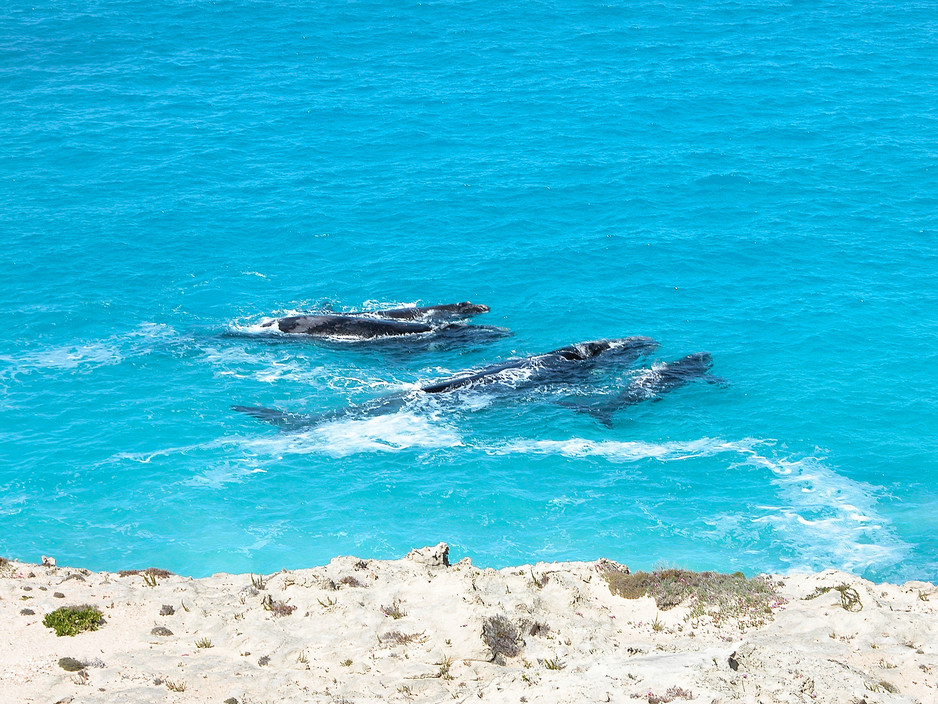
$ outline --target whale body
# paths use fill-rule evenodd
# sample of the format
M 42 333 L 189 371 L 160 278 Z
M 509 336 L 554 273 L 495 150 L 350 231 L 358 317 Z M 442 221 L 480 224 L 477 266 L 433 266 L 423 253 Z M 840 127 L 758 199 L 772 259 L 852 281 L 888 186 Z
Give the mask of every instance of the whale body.
M 615 363 L 627 365 L 654 351 L 658 345 L 652 338 L 636 336 L 618 339 L 591 341 L 568 346 L 547 353 L 510 360 L 465 372 L 437 382 L 423 385 L 414 391 L 375 398 L 362 404 L 314 415 L 295 414 L 274 409 L 254 406 L 232 406 L 233 409 L 269 423 L 292 429 L 307 427 L 338 418 L 351 416 L 358 417 L 395 411 L 420 394 L 442 395 L 470 388 L 500 387 L 515 391 L 537 385 L 574 382 L 586 378 L 599 363 Z
M 284 317 L 263 323 L 261 328 L 271 328 L 275 325 L 281 333 L 314 337 L 362 340 L 431 333 L 445 329 L 455 322 L 490 311 L 488 306 L 467 302 L 421 307 L 408 307 L 369 312 L 340 314 L 322 313 Z
M 343 315 L 304 315 L 284 317 L 263 325 L 270 328 L 275 322 L 280 332 L 291 334 L 333 338 L 349 338 L 362 340 L 433 332 L 436 328 L 426 323 L 389 319 Z
M 617 358 L 622 363 L 628 364 L 657 349 L 657 343 L 649 337 L 635 336 L 621 339 L 591 341 L 568 346 L 547 353 L 491 365 L 474 372 L 463 373 L 446 380 L 421 387 L 421 391 L 432 394 L 443 393 L 470 386 L 509 381 L 517 376 L 512 372 L 523 371 L 531 372 L 525 383 L 529 385 L 533 383 L 571 381 L 572 377 L 586 371 L 602 357 Z
M 630 382 L 627 387 L 612 399 L 589 405 L 572 405 L 578 410 L 587 412 L 608 427 L 612 426 L 612 415 L 619 410 L 646 401 L 656 401 L 661 400 L 662 395 L 693 381 L 704 381 L 717 384 L 725 383 L 724 379 L 709 374 L 713 364 L 712 355 L 708 352 L 698 352 L 671 362 L 656 364 L 649 368 L 640 371 Z

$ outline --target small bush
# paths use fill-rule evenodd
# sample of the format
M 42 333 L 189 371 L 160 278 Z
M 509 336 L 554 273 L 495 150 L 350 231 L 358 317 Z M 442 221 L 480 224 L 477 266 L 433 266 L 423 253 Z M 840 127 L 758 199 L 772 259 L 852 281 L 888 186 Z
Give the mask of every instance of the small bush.
M 291 615 L 295 611 L 297 607 L 281 600 L 274 600 L 269 594 L 262 602 L 263 608 L 267 611 L 271 612 L 274 616 L 282 617 Z
M 196 648 L 203 649 L 212 648 L 213 644 L 211 640 L 207 638 L 203 637 L 195 642 Z
M 95 607 L 88 605 L 82 606 L 74 606 L 62 607 L 46 615 L 43 620 L 43 625 L 53 629 L 57 636 L 73 636 L 85 631 L 96 631 L 100 625 L 104 624 L 103 614 Z
M 523 643 L 516 627 L 504 616 L 494 616 L 486 619 L 483 623 L 482 638 L 493 654 L 495 662 L 503 663 L 505 657 L 513 657 L 519 654 Z
M 63 657 L 58 662 L 59 666 L 64 670 L 68 672 L 77 672 L 85 669 L 85 663 L 77 659 L 70 657 Z

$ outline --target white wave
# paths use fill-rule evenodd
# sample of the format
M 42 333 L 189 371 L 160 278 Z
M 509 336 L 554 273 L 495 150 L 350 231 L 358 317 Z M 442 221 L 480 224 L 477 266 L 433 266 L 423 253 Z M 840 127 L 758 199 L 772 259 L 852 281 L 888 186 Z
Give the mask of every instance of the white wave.
M 319 384 L 323 379 L 332 380 L 336 375 L 330 370 L 320 366 L 310 366 L 307 360 L 287 355 L 276 353 L 250 352 L 242 348 L 235 347 L 223 348 L 205 347 L 202 351 L 205 362 L 216 368 L 215 376 L 251 379 L 271 384 L 281 381 L 288 381 L 312 385 Z
M 163 344 L 177 337 L 176 331 L 170 326 L 154 323 L 141 323 L 136 327 L 125 332 L 99 340 L 79 341 L 36 351 L 30 351 L 15 357 L 5 357 L 1 360 L 8 365 L 8 369 L 3 370 L 3 376 L 14 376 L 18 374 L 47 369 L 58 370 L 84 370 L 121 364 L 125 359 L 149 354 L 157 344 Z
M 39 369 L 45 368 L 52 369 L 73 369 L 83 366 L 96 367 L 119 364 L 123 361 L 123 356 L 118 349 L 105 343 L 91 343 L 83 345 L 63 346 L 42 351 L 32 357 L 32 367 Z
M 120 452 L 116 453 L 106 460 L 106 463 L 124 461 L 124 460 L 143 464 L 148 464 L 155 459 L 175 455 L 184 454 L 207 447 L 211 447 L 214 443 L 207 444 L 197 444 L 164 448 L 157 450 L 146 452 Z
M 851 572 L 861 572 L 870 567 L 899 563 L 911 547 L 897 537 L 888 520 L 877 510 L 877 494 L 883 492 L 881 488 L 840 475 L 817 457 L 772 459 L 752 451 L 743 464 L 768 470 L 773 475 L 772 482 L 778 488 L 781 501 L 776 505 L 754 507 L 762 514 L 751 517 L 753 523 L 771 526 L 796 552 L 790 568 L 816 570 L 834 565 Z
M 181 483 L 186 486 L 201 487 L 213 489 L 221 489 L 229 484 L 242 482 L 251 475 L 266 472 L 266 470 L 255 465 L 257 463 L 253 461 L 244 466 L 218 466 L 209 468 Z
M 900 562 L 911 548 L 897 536 L 889 521 L 877 509 L 877 496 L 883 489 L 842 476 L 815 457 L 774 459 L 762 452 L 774 442 L 749 439 L 729 442 L 714 438 L 662 443 L 599 441 L 573 438 L 565 440 L 521 440 L 487 449 L 496 454 L 553 454 L 568 457 L 601 457 L 613 462 L 633 462 L 650 459 L 668 462 L 726 454 L 738 456 L 728 469 L 753 468 L 769 471 L 769 481 L 777 488 L 779 501 L 772 505 L 759 504 L 751 507 L 752 514 L 744 519 L 754 526 L 769 526 L 775 535 L 774 540 L 794 556 L 789 559 L 789 569 L 818 570 L 834 566 L 854 573 Z M 738 516 L 714 516 L 710 522 L 716 527 L 731 522 L 739 528 Z
M 335 457 L 344 457 L 356 454 L 377 452 L 386 453 L 417 449 L 438 449 L 455 447 L 463 445 L 462 437 L 452 428 L 434 423 L 432 419 L 405 412 L 362 419 L 345 419 L 322 424 L 304 433 L 284 434 L 248 441 L 247 445 L 251 451 L 261 454 L 274 455 L 299 454 L 324 454 Z
M 726 452 L 747 452 L 756 441 L 726 442 L 718 439 L 706 438 L 690 441 L 655 443 L 616 441 L 596 441 L 574 438 L 566 440 L 521 440 L 491 449 L 496 454 L 555 454 L 570 457 L 599 456 L 615 462 L 629 462 L 645 459 L 655 459 L 663 461 L 669 461 L 708 456 Z

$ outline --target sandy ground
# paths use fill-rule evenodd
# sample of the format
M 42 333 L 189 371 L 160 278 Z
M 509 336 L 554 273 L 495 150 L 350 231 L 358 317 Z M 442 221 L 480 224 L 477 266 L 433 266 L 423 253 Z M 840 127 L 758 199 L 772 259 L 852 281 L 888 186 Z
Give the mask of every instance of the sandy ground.
M 442 543 L 391 562 L 338 557 L 327 566 L 260 576 L 219 574 L 201 580 L 172 575 L 120 574 L 15 562 L 0 564 L 0 702 L 110 702 L 322 703 L 491 701 L 498 702 L 816 702 L 821 703 L 938 702 L 938 589 L 930 583 L 876 584 L 842 572 L 765 577 L 777 591 L 765 605 L 718 611 L 695 608 L 695 598 L 662 610 L 650 596 L 630 600 L 611 592 L 608 575 L 624 575 L 623 567 L 609 562 L 540 564 L 496 570 L 475 568 L 467 559 L 450 566 Z M 62 606 L 87 604 L 101 609 L 105 622 L 98 630 L 60 637 L 42 623 L 45 615 Z M 72 657 L 81 669 L 66 671 L 59 662 Z

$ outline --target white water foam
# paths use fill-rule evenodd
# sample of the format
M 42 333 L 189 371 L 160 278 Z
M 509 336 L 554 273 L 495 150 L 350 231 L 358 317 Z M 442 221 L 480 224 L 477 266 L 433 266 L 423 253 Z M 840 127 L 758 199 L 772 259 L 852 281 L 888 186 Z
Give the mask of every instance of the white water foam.
M 142 323 L 135 328 L 118 335 L 111 336 L 102 340 L 77 341 L 73 343 L 25 353 L 16 357 L 5 357 L 0 360 L 8 364 L 8 368 L 0 372 L 0 377 L 14 377 L 18 374 L 46 369 L 61 370 L 78 370 L 83 371 L 120 364 L 126 359 L 149 354 L 157 344 L 163 344 L 178 337 L 176 331 L 170 326 L 154 323 Z
M 383 453 L 398 452 L 417 449 L 439 449 L 463 446 L 462 437 L 453 428 L 433 423 L 432 419 L 407 412 L 401 412 L 364 419 L 344 419 L 325 423 L 302 433 L 284 434 L 249 441 L 245 444 L 253 453 L 271 455 L 302 454 L 316 453 L 337 457 L 344 457 L 361 453 L 379 452 Z
M 208 468 L 187 480 L 182 482 L 184 486 L 203 487 L 211 489 L 223 489 L 229 484 L 235 484 L 243 482 L 252 475 L 266 472 L 266 470 L 258 466 L 257 459 L 249 458 L 241 465 L 228 463 Z
M 709 438 L 704 438 L 693 441 L 658 443 L 615 441 L 594 441 L 574 438 L 560 441 L 544 440 L 526 440 L 516 441 L 500 447 L 494 447 L 491 451 L 497 454 L 554 454 L 572 457 L 600 456 L 614 462 L 631 462 L 644 459 L 655 459 L 669 461 L 716 455 L 725 452 L 738 452 L 747 450 L 754 441 L 731 443 Z
M 776 505 L 760 505 L 755 508 L 763 514 L 751 518 L 754 523 L 769 525 L 795 548 L 799 560 L 792 563 L 792 569 L 816 570 L 834 564 L 848 571 L 859 572 L 871 567 L 899 563 L 912 547 L 897 538 L 887 519 L 878 513 L 876 496 L 883 489 L 839 475 L 816 457 L 807 457 L 795 460 L 770 458 L 752 452 L 743 464 L 768 470 L 773 474 L 772 482 L 779 490 L 781 501 Z
M 752 515 L 742 518 L 752 525 L 768 525 L 777 536 L 778 542 L 795 553 L 788 563 L 791 570 L 819 570 L 833 566 L 852 572 L 899 563 L 912 547 L 897 537 L 889 522 L 877 510 L 877 496 L 883 489 L 838 474 L 817 457 L 772 459 L 756 449 L 769 448 L 774 442 L 749 439 L 730 442 L 711 438 L 680 442 L 654 443 L 585 440 L 573 438 L 560 441 L 521 440 L 487 450 L 497 454 L 554 454 L 569 457 L 601 457 L 612 462 L 633 462 L 646 459 L 668 462 L 726 454 L 737 455 L 738 459 L 728 469 L 754 468 L 769 471 L 771 484 L 778 489 L 779 502 L 773 505 L 754 505 Z M 739 527 L 740 516 L 714 516 L 714 525 L 729 521 Z

